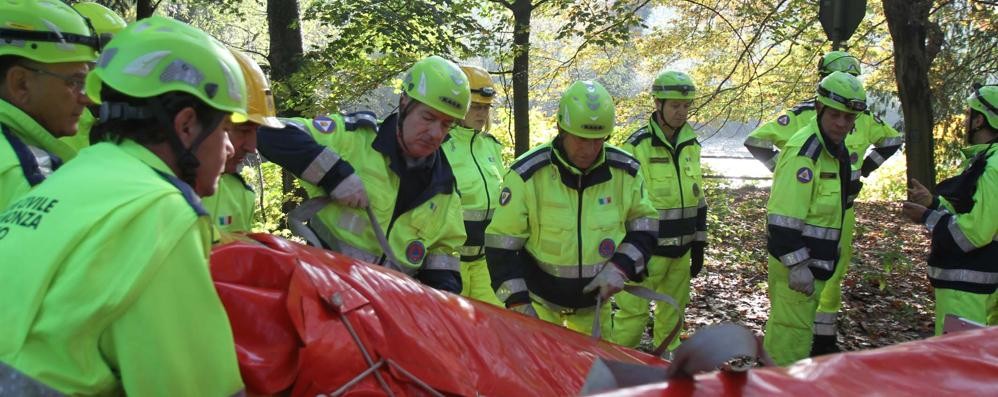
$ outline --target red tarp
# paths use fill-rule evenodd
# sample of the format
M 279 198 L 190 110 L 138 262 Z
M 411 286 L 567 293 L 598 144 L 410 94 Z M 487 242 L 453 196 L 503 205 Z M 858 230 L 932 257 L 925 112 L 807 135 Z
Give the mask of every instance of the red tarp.
M 593 340 L 589 337 L 480 302 L 431 289 L 404 275 L 333 253 L 293 243 L 274 236 L 259 234 L 251 237 L 262 244 L 238 242 L 214 248 L 211 261 L 212 277 L 232 324 L 242 376 L 249 392 L 270 394 L 292 387 L 293 396 L 312 396 L 335 391 L 369 367 L 339 312 L 343 314 L 375 362 L 389 358 L 397 367 L 382 367 L 377 371 L 392 390 L 398 395 L 427 395 L 404 371 L 444 394 L 471 396 L 562 396 L 578 394 L 595 357 L 636 364 L 668 365 L 665 361 L 631 349 Z M 352 394 L 384 395 L 378 380 L 370 375 L 349 389 Z
M 695 380 L 683 379 L 624 389 L 598 395 L 602 397 L 619 396 L 671 397 L 684 396 L 802 396 L 806 397 L 837 396 L 998 396 L 998 326 L 961 332 L 924 340 L 910 342 L 873 350 L 838 354 L 802 361 L 787 367 L 771 367 L 754 369 L 742 374 L 714 372 L 698 375 Z

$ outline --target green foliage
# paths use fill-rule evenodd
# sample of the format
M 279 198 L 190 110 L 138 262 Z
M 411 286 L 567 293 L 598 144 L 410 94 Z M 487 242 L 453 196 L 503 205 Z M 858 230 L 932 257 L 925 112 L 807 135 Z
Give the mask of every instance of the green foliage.
M 273 163 L 268 162 L 256 167 L 247 167 L 243 169 L 242 174 L 249 185 L 255 187 L 257 203 L 254 213 L 256 223 L 252 231 L 269 233 L 286 237 L 291 237 L 291 230 L 279 228 L 279 222 L 286 217 L 282 211 L 282 203 L 296 198 L 292 193 L 284 194 L 282 190 L 281 168 Z M 263 188 L 261 191 L 261 172 L 262 170 Z M 300 184 L 295 179 L 295 188 Z

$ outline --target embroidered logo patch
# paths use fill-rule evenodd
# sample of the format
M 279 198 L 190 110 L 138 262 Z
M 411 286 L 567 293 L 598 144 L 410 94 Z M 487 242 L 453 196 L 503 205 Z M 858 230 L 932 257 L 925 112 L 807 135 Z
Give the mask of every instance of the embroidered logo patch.
M 607 197 L 602 197 L 598 198 L 598 201 L 599 205 L 606 205 L 611 204 L 612 200 L 611 196 L 605 196 Z
M 614 254 L 615 250 L 615 241 L 609 238 L 606 238 L 600 242 L 598 247 L 599 255 L 604 258 L 608 258 Z
M 806 167 L 801 167 L 797 172 L 796 176 L 798 181 L 802 183 L 809 183 L 813 178 L 813 171 Z
M 699 185 L 696 183 L 695 182 L 692 186 L 692 190 L 693 194 L 695 197 L 699 197 L 701 193 Z
M 419 264 L 425 256 L 425 247 L 423 243 L 419 240 L 414 240 L 407 245 L 405 253 L 408 261 L 413 264 Z
M 501 191 L 500 195 L 499 202 L 501 206 L 504 206 L 508 204 L 511 198 L 511 192 L 509 188 L 508 187 L 504 187 Z
M 232 224 L 232 216 L 230 215 L 228 216 L 220 216 L 218 217 L 218 221 L 220 226 L 224 226 Z
M 851 164 L 855 164 L 857 163 L 859 158 L 858 153 L 854 152 L 850 154 L 850 162 Z
M 785 115 L 781 115 L 777 120 L 777 123 L 782 126 L 785 126 L 789 124 L 789 116 L 784 114 Z
M 317 116 L 313 121 L 313 126 L 318 130 L 323 133 L 330 133 L 334 132 L 335 122 L 328 117 L 324 116 Z

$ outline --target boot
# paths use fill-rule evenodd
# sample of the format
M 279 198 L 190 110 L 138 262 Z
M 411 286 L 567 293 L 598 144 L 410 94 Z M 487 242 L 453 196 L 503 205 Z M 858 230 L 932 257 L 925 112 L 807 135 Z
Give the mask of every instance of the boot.
M 810 357 L 815 357 L 827 354 L 840 352 L 842 350 L 837 346 L 836 335 L 814 335 L 813 338 L 812 347 Z

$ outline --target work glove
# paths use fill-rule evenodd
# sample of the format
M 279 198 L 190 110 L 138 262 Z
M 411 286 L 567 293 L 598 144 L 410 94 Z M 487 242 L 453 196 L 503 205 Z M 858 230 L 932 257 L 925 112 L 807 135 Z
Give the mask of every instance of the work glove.
M 526 303 L 524 304 L 519 304 L 509 307 L 509 310 L 511 310 L 532 318 L 539 318 L 538 314 L 531 303 Z
M 809 296 L 813 294 L 814 290 L 814 277 L 808 265 L 811 260 L 806 260 L 796 265 L 789 267 L 789 287 L 793 290 Z
M 693 243 L 691 250 L 691 263 L 690 274 L 691 278 L 695 278 L 701 271 L 703 267 L 704 262 L 705 250 L 705 243 L 699 242 L 701 243 Z
M 354 208 L 366 208 L 369 204 L 369 200 L 363 184 L 360 178 L 355 174 L 351 174 L 337 185 L 330 193 L 330 196 L 340 204 Z
M 600 271 L 593 279 L 590 283 L 583 288 L 583 293 L 588 293 L 597 289 L 600 296 L 604 301 L 624 288 L 627 278 L 626 273 L 611 262 L 607 262 Z

